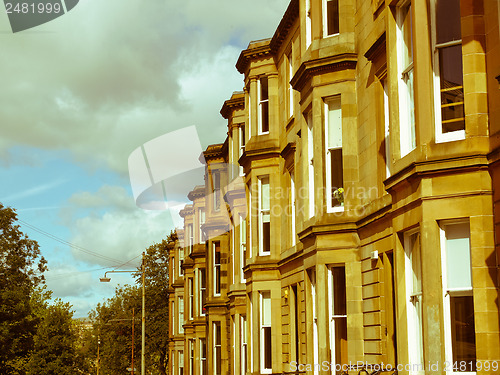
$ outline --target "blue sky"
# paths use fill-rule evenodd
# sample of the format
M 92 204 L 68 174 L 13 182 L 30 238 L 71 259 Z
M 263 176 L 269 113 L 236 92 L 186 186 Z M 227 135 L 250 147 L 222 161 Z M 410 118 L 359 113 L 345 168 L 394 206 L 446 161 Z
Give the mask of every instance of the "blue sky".
M 48 261 L 47 284 L 53 295 L 73 304 L 76 318 L 85 316 L 97 303 L 113 295 L 116 285 L 133 282 L 129 274 L 114 274 L 110 284 L 102 284 L 97 280 L 107 270 L 129 261 L 123 268 L 133 269 L 139 264 L 141 251 L 164 238 L 173 228 L 169 214 L 161 211 L 145 211 L 135 205 L 128 174 L 127 160 L 132 151 L 143 144 L 166 133 L 192 125 L 196 126 L 202 147 L 223 141 L 227 131 L 225 122 L 219 112 L 224 101 L 243 86 L 243 78 L 234 67 L 240 52 L 250 41 L 272 36 L 288 4 L 287 0 L 224 1 L 204 2 L 197 0 L 152 0 L 146 3 L 139 0 L 80 0 L 79 4 L 67 14 L 39 27 L 13 34 L 5 12 L 0 12 L 0 164 L 0 202 L 17 210 L 22 230 L 39 243 L 44 256 Z

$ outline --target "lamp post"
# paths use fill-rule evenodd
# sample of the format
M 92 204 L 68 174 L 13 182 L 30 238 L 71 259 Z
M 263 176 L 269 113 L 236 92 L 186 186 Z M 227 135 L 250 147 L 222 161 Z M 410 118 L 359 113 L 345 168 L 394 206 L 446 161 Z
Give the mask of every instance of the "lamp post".
M 145 258 L 145 254 L 143 251 L 142 256 L 142 265 L 141 267 L 142 275 L 141 279 L 142 283 L 142 332 L 141 359 L 141 375 L 145 375 L 145 261 L 144 256 Z M 107 273 L 119 273 L 132 272 L 136 272 L 136 270 L 112 270 L 105 272 L 104 277 L 100 278 L 100 282 L 109 282 L 112 280 L 108 277 L 106 277 Z

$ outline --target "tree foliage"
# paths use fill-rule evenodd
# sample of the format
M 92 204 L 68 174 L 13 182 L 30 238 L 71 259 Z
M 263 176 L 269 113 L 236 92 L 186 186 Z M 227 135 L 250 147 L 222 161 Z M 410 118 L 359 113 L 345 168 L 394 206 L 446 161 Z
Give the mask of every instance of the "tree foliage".
M 132 346 L 132 312 L 135 311 L 134 360 L 134 367 L 140 371 L 141 363 L 141 321 L 142 299 L 142 269 L 140 266 L 135 274 L 136 280 L 136 285 L 132 286 L 117 287 L 114 296 L 99 306 L 89 315 L 94 322 L 94 336 L 100 339 L 99 351 L 100 355 L 100 373 L 112 375 L 123 374 L 125 369 L 131 366 Z M 146 332 L 146 353 L 145 357 L 147 373 L 166 375 L 168 366 L 168 301 L 168 245 L 177 238 L 172 232 L 165 240 L 149 247 L 145 252 L 144 258 L 145 270 Z
M 46 269 L 46 260 L 41 256 L 38 243 L 30 239 L 20 231 L 19 226 L 15 224 L 17 216 L 14 210 L 3 206 L 0 202 L 0 374 L 10 374 L 23 373 L 20 368 L 21 359 L 26 357 L 33 348 L 33 337 L 36 332 L 38 321 L 36 316 L 32 312 L 31 298 L 36 287 L 43 283 L 43 273 Z

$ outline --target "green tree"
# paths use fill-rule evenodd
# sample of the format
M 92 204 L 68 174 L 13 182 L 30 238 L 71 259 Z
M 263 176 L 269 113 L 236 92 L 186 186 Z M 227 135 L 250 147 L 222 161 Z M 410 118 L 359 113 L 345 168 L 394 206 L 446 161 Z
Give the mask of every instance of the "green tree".
M 31 298 L 36 287 L 43 283 L 43 273 L 46 269 L 46 260 L 41 256 L 38 243 L 30 239 L 20 231 L 19 226 L 15 224 L 17 216 L 14 210 L 3 206 L 0 202 L 0 374 L 23 374 L 21 363 L 33 347 L 33 339 L 38 322 L 36 316 L 32 314 Z
M 54 304 L 47 307 L 43 313 L 43 318 L 38 326 L 36 335 L 34 337 L 34 349 L 30 356 L 27 365 L 27 375 L 74 375 L 79 367 L 76 354 L 76 335 L 72 320 L 73 313 L 70 304 L 57 300 Z

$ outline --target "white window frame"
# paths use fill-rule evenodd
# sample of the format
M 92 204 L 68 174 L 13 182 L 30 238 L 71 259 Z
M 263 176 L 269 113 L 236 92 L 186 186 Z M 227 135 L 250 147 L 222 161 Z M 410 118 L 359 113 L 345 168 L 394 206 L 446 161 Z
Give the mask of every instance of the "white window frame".
M 212 172 L 213 196 L 213 211 L 215 212 L 219 212 L 220 210 L 221 202 L 221 198 L 220 194 L 221 190 L 221 177 L 220 172 L 221 171 L 217 170 Z
M 175 319 L 176 314 L 175 313 L 175 301 L 174 298 L 171 302 L 171 309 L 170 314 L 172 321 L 171 319 L 172 325 L 172 331 L 174 335 L 177 333 L 177 329 Z
M 213 252 L 213 286 L 214 294 L 212 294 L 216 297 L 221 295 L 221 263 L 221 259 L 220 260 L 219 258 L 219 263 L 216 263 L 216 258 L 215 258 L 217 243 L 219 246 L 219 250 L 220 258 L 222 256 L 221 252 L 221 248 L 220 241 L 214 241 L 212 242 Z M 218 293 L 217 289 L 219 289 Z
M 183 350 L 179 350 L 178 353 L 179 363 L 178 365 L 179 375 L 184 375 L 184 354 Z
M 288 73 L 287 91 L 288 111 L 288 118 L 289 118 L 293 117 L 294 113 L 294 96 L 293 94 L 294 90 L 290 82 L 292 80 L 293 76 L 293 53 L 291 48 L 289 52 L 289 53 L 284 56 L 286 56 Z
M 171 353 L 171 368 L 172 374 L 176 374 L 175 359 L 176 355 L 176 351 L 174 350 L 172 350 Z
M 199 243 L 203 243 L 205 241 L 205 237 L 203 233 L 202 227 L 205 223 L 205 212 L 204 208 L 198 208 L 199 232 Z
M 184 258 L 184 249 L 183 247 L 179 247 L 179 252 L 178 267 L 178 271 L 179 277 L 182 277 L 184 275 L 182 267 L 183 266 Z
M 312 218 L 315 214 L 315 187 L 314 176 L 315 178 L 314 169 L 314 134 L 312 116 L 312 110 L 306 114 L 307 136 L 307 160 L 308 182 L 309 218 Z
M 178 296 L 178 309 L 179 313 L 178 326 L 178 332 L 179 334 L 183 334 L 184 332 L 184 327 L 183 329 L 184 321 L 184 301 L 183 296 Z
M 340 11 L 340 0 L 322 0 L 322 4 L 323 28 L 323 38 L 331 37 L 337 35 L 339 35 L 340 31 L 340 12 L 339 13 L 339 32 L 330 34 L 328 34 L 328 10 L 327 8 L 328 4 L 326 4 L 330 1 L 337 1 L 338 12 L 339 11 Z
M 290 174 L 290 221 L 291 229 L 290 227 L 291 239 L 291 245 L 294 246 L 296 245 L 296 239 L 297 235 L 296 230 L 296 203 L 295 180 L 295 176 L 294 171 L 291 171 Z
M 203 307 L 203 295 L 204 293 L 206 298 L 206 292 L 207 294 L 206 287 L 206 280 L 207 282 L 206 275 L 206 268 L 200 268 L 198 273 L 199 277 L 198 281 L 199 285 L 199 315 L 201 316 L 205 316 L 204 310 Z M 203 284 L 203 275 L 205 278 L 205 287 Z
M 342 135 L 343 121 L 341 103 L 341 98 L 340 94 L 335 96 L 324 99 L 324 113 L 325 135 L 325 146 L 326 182 L 326 199 L 327 211 L 328 213 L 337 212 L 344 212 L 344 205 L 335 205 L 332 196 L 332 186 L 331 179 L 332 175 L 331 154 L 330 156 L 331 151 L 340 149 L 343 150 L 343 133 Z M 337 105 L 340 116 L 340 139 L 341 147 L 329 147 L 329 132 L 330 126 L 338 126 L 339 124 L 330 124 L 330 104 Z M 343 173 L 343 164 L 342 166 L 342 175 Z
M 199 360 L 200 366 L 200 372 L 199 370 L 200 375 L 209 375 L 205 373 L 204 369 L 205 370 L 207 362 L 207 352 L 206 339 L 204 338 L 200 338 L 199 341 L 199 345 L 200 355 L 199 353 L 200 362 Z
M 345 269 L 345 265 L 341 266 L 333 266 L 329 268 L 328 277 L 328 284 L 329 288 L 328 299 L 329 326 L 330 342 L 330 348 L 331 358 L 330 363 L 334 364 L 334 366 L 331 366 L 331 371 L 332 375 L 336 374 L 335 367 L 336 369 L 336 365 L 340 365 L 340 363 L 336 357 L 336 346 L 335 339 L 336 335 L 335 324 L 336 320 L 345 318 L 347 320 L 347 300 L 346 303 L 346 315 L 335 315 L 333 310 L 335 295 L 335 287 L 334 283 L 333 274 L 335 268 L 344 268 L 344 274 L 346 277 Z M 345 280 L 345 287 L 347 287 L 347 280 Z M 347 294 L 348 293 L 344 292 L 346 297 L 347 299 Z
M 189 339 L 188 342 L 189 361 L 189 375 L 194 375 L 194 339 Z
M 246 129 L 245 122 L 238 127 L 239 137 L 239 157 L 240 159 L 245 150 L 246 142 Z M 239 175 L 242 176 L 244 175 L 244 168 L 240 164 L 239 169 Z
M 408 154 L 416 148 L 416 132 L 414 90 L 414 64 L 413 60 L 408 66 L 404 66 L 404 54 L 406 48 L 403 28 L 404 26 L 403 12 L 407 7 L 411 7 L 410 20 L 411 46 L 409 47 L 413 50 L 414 39 L 413 28 L 413 16 L 414 12 L 413 5 L 411 0 L 402 0 L 398 2 L 397 11 L 397 40 L 398 62 L 398 80 L 399 102 L 400 145 L 400 152 L 401 158 Z M 407 81 L 411 79 L 411 87 L 409 87 Z
M 249 304 L 249 324 L 250 328 L 249 331 L 250 335 L 249 336 L 250 342 L 249 349 L 250 347 L 250 351 L 249 360 L 250 358 L 249 365 L 250 371 L 252 374 L 254 368 L 253 363 L 254 365 L 253 356 L 253 301 L 251 293 L 248 294 Z
M 306 50 L 308 49 L 312 42 L 312 29 L 311 0 L 306 0 L 305 3 L 305 23 L 306 41 L 305 46 L 306 44 Z
M 425 364 L 424 359 L 423 345 L 422 324 L 423 315 L 422 302 L 423 299 L 421 265 L 422 260 L 421 256 L 420 233 L 419 229 L 407 231 L 404 235 L 405 264 L 406 308 L 408 342 L 414 343 L 408 346 L 408 357 L 411 367 L 408 375 L 424 375 L 424 368 Z M 413 247 L 412 240 L 416 236 L 417 245 Z M 418 269 L 419 274 L 414 274 L 414 267 Z M 414 282 L 420 285 L 416 286 L 417 290 L 414 290 Z
M 246 218 L 245 220 L 241 214 L 239 216 L 238 214 L 239 220 L 239 233 L 240 255 L 240 281 L 243 283 L 247 282 L 246 281 L 244 275 L 244 269 L 246 261 L 246 244 L 247 240 L 246 235 Z
M 240 349 L 240 374 L 242 375 L 246 375 L 246 370 L 248 369 L 247 362 L 247 351 L 248 347 L 247 336 L 247 330 L 246 317 L 241 315 L 240 315 L 240 344 L 241 342 Z
M 194 237 L 193 224 L 191 223 L 187 225 L 188 237 L 188 245 L 189 253 L 190 255 L 193 251 L 194 241 Z
M 461 140 L 465 139 L 465 129 L 446 133 L 442 132 L 441 101 L 439 59 L 439 48 L 449 47 L 457 45 L 462 45 L 462 39 L 450 42 L 439 44 L 436 43 L 437 36 L 436 33 L 437 28 L 436 11 L 436 4 L 437 0 L 432 0 L 431 3 L 432 42 L 433 58 L 433 65 L 434 63 L 433 72 L 435 115 L 435 139 L 436 143 L 441 143 Z
M 258 79 L 257 82 L 258 107 L 258 134 L 261 135 L 265 134 L 269 134 L 271 122 L 270 124 L 270 112 L 269 96 L 270 98 L 269 91 L 269 76 L 263 76 Z M 268 120 L 267 118 L 268 130 L 266 131 L 263 130 L 263 107 L 267 102 L 267 106 L 268 112 L 267 111 Z M 261 82 L 264 77 L 267 81 L 267 87 L 268 99 L 261 99 L 262 84 Z
M 253 218 L 255 214 L 254 212 L 253 199 L 252 201 L 253 196 L 252 191 L 252 186 L 251 182 L 247 184 L 248 194 L 248 201 L 249 213 L 251 213 L 247 216 L 249 217 L 248 224 L 248 243 L 247 254 L 247 258 L 250 259 L 252 258 L 252 226 Z
M 272 368 L 265 368 L 265 354 L 264 350 L 265 346 L 265 336 L 264 331 L 267 327 L 272 330 L 271 318 L 272 320 L 272 312 L 268 318 L 264 309 L 264 299 L 269 299 L 269 304 L 272 304 L 271 291 L 259 291 L 259 302 L 260 310 L 259 319 L 260 353 L 260 374 L 272 374 Z M 271 348 L 271 365 L 272 363 L 272 333 L 271 336 L 271 341 L 269 344 Z M 269 319 L 268 323 L 264 322 Z
M 314 373 L 315 375 L 319 373 L 319 367 L 315 364 L 319 364 L 319 358 L 318 335 L 318 321 L 317 312 L 316 289 L 316 270 L 312 269 L 310 272 L 311 290 L 312 314 L 313 322 L 312 320 L 313 328 L 313 355 Z
M 213 324 L 213 335 L 214 343 L 213 348 L 214 346 L 213 357 L 213 367 L 214 375 L 221 375 L 222 373 L 222 337 L 220 337 L 220 344 L 217 344 L 218 337 L 217 332 L 217 327 L 219 327 L 219 335 L 222 336 L 222 326 L 221 321 L 214 321 Z M 217 364 L 217 352 L 221 353 L 220 354 L 221 359 L 221 363 Z
M 453 355 L 452 340 L 451 315 L 450 296 L 473 296 L 471 251 L 470 240 L 470 224 L 468 220 L 457 220 L 455 221 L 445 221 L 440 223 L 441 256 L 442 276 L 443 303 L 444 323 L 445 349 L 445 361 L 450 364 L 451 371 L 446 371 L 446 374 L 453 375 L 475 375 L 477 371 L 465 371 L 463 372 L 453 371 Z M 447 240 L 446 229 L 451 226 L 469 224 L 469 231 L 468 235 L 469 241 L 469 260 L 470 274 L 468 275 L 470 278 L 470 287 L 455 288 L 453 289 L 447 287 L 447 279 L 448 275 L 447 268 Z M 467 278 L 467 275 L 463 274 L 464 278 Z M 476 353 L 476 362 L 477 360 L 477 351 Z M 467 366 L 469 366 L 469 362 L 467 362 Z
M 385 146 L 386 168 L 386 178 L 390 177 L 391 173 L 390 170 L 392 162 L 391 160 L 390 133 L 389 105 L 388 84 L 387 78 L 384 78 L 381 83 L 382 83 L 383 91 L 384 99 L 383 97 L 384 103 L 384 132 Z
M 189 278 L 188 279 L 188 287 L 189 307 L 189 320 L 191 320 L 193 319 L 195 314 L 194 307 L 194 297 L 193 282 L 193 278 L 191 277 Z
M 271 231 L 271 214 L 270 210 L 271 206 L 271 191 L 270 178 L 269 174 L 264 176 L 258 176 L 258 215 L 259 227 L 258 231 L 259 237 L 259 256 L 267 256 L 271 254 L 271 232 L 269 238 L 269 251 L 264 251 L 264 229 L 265 217 L 268 216 L 269 218 L 270 233 Z M 269 210 L 263 208 L 264 204 L 262 191 L 263 185 L 267 185 L 262 181 L 266 181 L 267 179 L 267 183 L 269 191 L 269 203 L 268 201 Z

